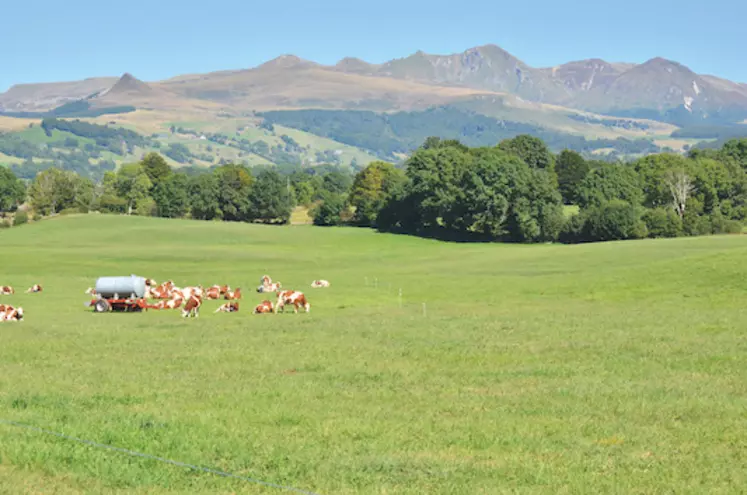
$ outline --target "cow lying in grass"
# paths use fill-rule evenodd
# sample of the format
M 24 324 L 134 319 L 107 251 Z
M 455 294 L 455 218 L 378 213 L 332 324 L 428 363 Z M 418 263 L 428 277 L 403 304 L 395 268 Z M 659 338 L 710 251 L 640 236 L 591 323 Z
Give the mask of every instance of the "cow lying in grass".
M 15 294 L 15 291 L 13 287 L 9 286 L 1 286 L 0 289 L 0 295 L 10 295 Z
M 177 296 L 169 300 L 162 300 L 157 303 L 153 305 L 148 305 L 148 309 L 166 310 L 164 309 L 178 309 L 182 306 L 183 302 L 183 297 Z
M 6 321 L 9 322 L 22 321 L 24 316 L 24 312 L 22 307 L 16 308 L 6 305 L 0 305 L 0 322 Z
M 43 289 L 41 285 L 37 284 L 27 290 L 26 293 L 38 293 L 43 291 Z
M 205 293 L 206 299 L 213 300 L 220 299 L 220 296 L 224 295 L 231 290 L 228 285 L 218 286 L 220 285 L 215 285 L 207 289 Z
M 277 314 L 280 309 L 284 310 L 285 305 L 294 305 L 294 313 L 298 313 L 299 307 L 303 307 L 307 314 L 310 310 L 310 305 L 302 292 L 288 290 L 279 292 L 277 302 L 273 311 Z
M 257 293 L 261 293 L 278 292 L 282 287 L 281 282 L 275 282 L 273 283 L 271 279 L 268 275 L 264 275 L 260 280 L 261 284 L 257 289 Z
M 170 280 L 154 287 L 150 285 L 147 292 L 147 296 L 154 299 L 159 299 L 164 300 L 172 298 L 172 293 L 175 287 L 173 281 Z
M 239 303 L 237 302 L 231 302 L 221 305 L 215 312 L 215 313 L 222 312 L 230 313 L 231 312 L 238 312 L 239 310 Z
M 330 287 L 330 282 L 326 280 L 316 280 L 312 282 L 311 287 L 314 288 L 326 288 Z
M 253 311 L 253 314 L 266 314 L 273 313 L 274 307 L 272 301 L 266 300 L 256 306 Z
M 224 299 L 229 301 L 236 300 L 240 300 L 242 296 L 241 294 L 241 290 L 242 289 L 238 288 L 234 290 L 228 290 L 224 295 Z

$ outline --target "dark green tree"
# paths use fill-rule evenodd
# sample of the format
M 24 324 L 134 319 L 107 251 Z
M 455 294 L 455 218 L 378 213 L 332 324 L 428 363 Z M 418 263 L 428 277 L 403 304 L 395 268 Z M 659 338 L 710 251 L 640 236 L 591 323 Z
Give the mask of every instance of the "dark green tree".
M 747 138 L 743 138 L 741 139 L 734 139 L 726 142 L 722 148 L 720 153 L 722 157 L 733 160 L 740 165 L 743 169 L 747 169 Z
M 683 224 L 682 220 L 673 208 L 655 208 L 653 209 L 647 209 L 643 215 L 643 220 L 647 227 L 649 237 L 653 238 L 668 237 L 677 237 L 682 234 Z
M 342 216 L 345 209 L 345 200 L 344 195 L 332 193 L 325 191 L 322 196 L 322 200 L 318 205 L 314 207 L 311 213 L 314 225 L 323 226 L 333 226 L 342 224 Z
M 348 202 L 354 209 L 353 222 L 363 226 L 374 226 L 379 213 L 393 189 L 405 180 L 405 174 L 390 163 L 377 161 L 371 163 L 356 175 L 349 195 Z
M 181 173 L 176 173 L 160 180 L 153 189 L 151 195 L 156 205 L 158 216 L 169 218 L 182 218 L 186 213 L 189 206 L 189 197 L 188 190 L 190 182 L 189 177 Z
M 143 170 L 150 180 L 154 187 L 167 178 L 172 174 L 172 169 L 161 155 L 155 152 L 148 153 L 142 160 L 141 163 Z
M 502 141 L 498 146 L 502 150 L 519 157 L 531 168 L 535 169 L 550 170 L 554 169 L 554 159 L 553 155 L 545 143 L 539 138 L 528 135 L 520 135 L 514 138 Z
M 691 164 L 695 163 L 682 156 L 669 153 L 663 153 L 645 157 L 635 162 L 633 168 L 640 178 L 640 183 L 644 196 L 644 205 L 650 208 L 669 206 L 675 207 L 671 187 L 672 174 L 686 174 L 691 180 L 693 176 Z
M 24 200 L 26 195 L 26 188 L 23 182 L 19 179 L 7 168 L 0 166 L 0 212 L 14 211 Z
M 558 155 L 555 167 L 558 179 L 559 189 L 565 204 L 576 204 L 577 189 L 590 170 L 590 166 L 580 154 L 574 151 L 565 150 Z
M 585 223 L 583 229 L 583 241 L 606 241 L 644 238 L 649 234 L 642 218 L 643 209 L 639 206 L 633 205 L 620 200 L 613 200 L 592 207 L 581 213 L 585 218 Z
M 222 219 L 222 212 L 220 208 L 220 193 L 218 179 L 216 175 L 210 174 L 201 174 L 191 177 L 188 186 L 188 202 L 192 218 L 202 220 Z
M 250 210 L 250 218 L 265 223 L 281 223 L 285 224 L 289 222 L 291 213 L 291 199 L 287 181 L 274 170 L 267 169 L 260 172 L 256 179 L 249 196 Z
M 247 169 L 239 165 L 229 164 L 217 168 L 214 173 L 217 180 L 219 197 L 219 208 L 222 213 L 222 219 L 228 221 L 245 221 L 250 219 L 250 210 L 249 195 L 252 188 L 253 178 Z
M 353 180 L 349 173 L 338 170 L 334 170 L 323 175 L 322 184 L 322 189 L 333 194 L 346 194 L 349 190 L 352 184 Z
M 471 154 L 454 147 L 440 147 L 428 149 L 418 149 L 408 160 L 406 174 L 409 180 L 409 204 L 416 205 L 417 223 L 424 228 L 431 228 L 441 226 L 449 228 L 462 223 L 460 219 L 461 214 L 454 210 L 460 199 L 466 193 L 460 184 L 464 172 L 468 169 L 472 159 Z
M 600 205 L 613 200 L 621 200 L 633 205 L 640 205 L 644 198 L 639 178 L 634 169 L 628 166 L 617 164 L 601 164 L 600 166 L 591 170 L 579 185 L 577 191 L 577 204 L 583 208 Z

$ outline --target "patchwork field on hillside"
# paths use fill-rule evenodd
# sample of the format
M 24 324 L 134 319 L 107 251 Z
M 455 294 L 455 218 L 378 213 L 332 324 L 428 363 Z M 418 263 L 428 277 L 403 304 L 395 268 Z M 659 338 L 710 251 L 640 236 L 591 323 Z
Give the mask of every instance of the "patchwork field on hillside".
M 735 493 L 747 485 L 747 390 L 745 293 L 747 236 L 735 236 L 578 245 L 452 244 L 351 228 L 281 227 L 93 215 L 52 219 L 0 232 L 1 285 L 14 285 L 18 294 L 0 297 L 0 303 L 24 306 L 27 318 L 21 323 L 0 323 L 0 493 L 285 493 L 278 489 L 230 479 L 77 443 L 4 423 L 13 421 L 83 439 L 323 494 L 358 493 Z M 95 315 L 85 306 L 85 290 L 97 277 L 132 273 L 182 285 L 227 283 L 245 290 L 239 314 L 213 314 L 218 302 L 207 302 L 198 319 L 184 320 L 177 311 Z M 253 291 L 263 273 L 309 295 L 311 313 L 252 316 L 249 310 L 264 297 Z M 312 290 L 308 284 L 319 277 L 332 281 L 330 289 Z M 29 296 L 22 291 L 39 282 L 46 290 Z

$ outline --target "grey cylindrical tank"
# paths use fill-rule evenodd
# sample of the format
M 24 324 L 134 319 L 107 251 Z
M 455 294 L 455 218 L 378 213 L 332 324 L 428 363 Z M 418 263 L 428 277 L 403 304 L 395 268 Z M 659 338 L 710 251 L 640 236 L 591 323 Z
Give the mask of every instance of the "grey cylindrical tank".
M 132 275 L 128 277 L 102 277 L 97 280 L 95 288 L 97 294 L 104 298 L 128 298 L 135 297 L 140 298 L 144 297 L 146 291 L 145 278 Z

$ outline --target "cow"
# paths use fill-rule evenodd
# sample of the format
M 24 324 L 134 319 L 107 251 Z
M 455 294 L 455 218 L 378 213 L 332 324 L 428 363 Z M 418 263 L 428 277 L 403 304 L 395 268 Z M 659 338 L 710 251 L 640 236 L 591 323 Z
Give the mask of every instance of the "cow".
M 260 293 L 279 292 L 282 288 L 282 286 L 280 282 L 275 282 L 277 283 L 270 283 L 266 285 L 262 285 L 257 288 L 257 292 Z
M 150 298 L 157 299 L 172 299 L 172 293 L 175 288 L 173 281 L 170 280 L 168 281 L 156 286 L 149 286 L 147 294 Z
M 199 317 L 199 311 L 202 301 L 200 297 L 196 295 L 192 295 L 187 301 L 185 306 L 182 310 L 182 317 Z
M 284 310 L 284 306 L 290 304 L 294 305 L 294 313 L 298 313 L 299 307 L 303 307 L 307 314 L 310 310 L 310 305 L 306 299 L 304 294 L 301 292 L 289 290 L 279 292 L 277 302 L 273 311 L 277 314 L 280 309 Z
M 87 294 L 95 296 L 97 294 L 94 288 L 89 287 L 85 292 L 85 294 Z
M 145 279 L 145 285 L 152 288 L 157 286 L 157 282 L 153 279 Z
M 268 300 L 264 300 L 263 302 L 257 305 L 253 311 L 253 314 L 266 314 L 273 313 L 274 309 L 272 302 Z
M 161 310 L 166 309 L 178 309 L 182 306 L 183 302 L 182 298 L 177 296 L 177 297 L 167 300 L 162 300 L 155 304 L 156 305 L 151 305 L 147 306 L 148 308 Z
M 326 288 L 330 287 L 330 282 L 326 280 L 316 280 L 312 282 L 311 287 L 314 288 Z
M 260 278 L 260 286 L 258 286 L 257 291 L 259 293 L 272 292 L 276 292 L 280 290 L 282 286 L 280 282 L 273 283 L 271 278 L 267 275 L 265 275 Z
M 201 285 L 194 287 L 186 287 L 182 289 L 173 288 L 173 291 L 180 291 L 183 295 L 185 300 L 188 300 L 193 294 L 201 299 L 204 297 L 204 290 Z
M 26 293 L 38 293 L 43 291 L 43 289 L 41 285 L 37 284 L 27 290 Z
M 240 300 L 241 298 L 241 289 L 239 288 L 234 289 L 236 290 L 230 290 L 225 293 L 224 298 L 226 300 Z
M 159 299 L 163 300 L 172 298 L 172 292 L 174 288 L 173 281 L 170 280 L 168 281 L 156 286 L 150 285 L 147 290 L 147 296 L 153 299 Z
M 238 312 L 239 310 L 239 303 L 237 302 L 229 302 L 220 306 L 215 312 L 215 313 L 222 312 L 228 312 L 226 313 L 234 312 Z
M 5 306 L 5 310 L 0 313 L 0 321 L 7 321 L 11 322 L 18 321 L 22 321 L 24 317 L 24 312 L 22 306 L 16 309 L 11 306 Z
M 206 299 L 215 300 L 220 299 L 220 296 L 225 295 L 231 288 L 227 285 L 222 286 L 214 285 L 205 291 Z
M 9 286 L 0 286 L 0 295 L 10 295 L 15 294 L 15 291 L 13 287 Z

